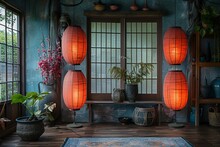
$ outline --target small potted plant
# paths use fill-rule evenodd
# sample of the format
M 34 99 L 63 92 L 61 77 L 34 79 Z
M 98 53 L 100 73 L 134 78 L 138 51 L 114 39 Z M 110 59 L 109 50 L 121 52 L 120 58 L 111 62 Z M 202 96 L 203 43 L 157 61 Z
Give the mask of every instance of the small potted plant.
M 119 67 L 115 66 L 110 69 L 110 73 L 113 78 L 124 80 L 126 84 L 125 85 L 125 93 L 126 97 L 130 102 L 134 102 L 136 97 L 138 93 L 138 83 L 140 83 L 153 69 L 153 65 L 150 63 L 138 63 L 134 65 L 131 70 L 123 69 Z
M 12 104 L 16 104 L 20 103 L 20 104 L 24 105 L 27 111 L 30 115 L 28 116 L 20 117 L 16 119 L 17 124 L 17 128 L 16 130 L 17 134 L 21 137 L 22 140 L 27 141 L 33 141 L 38 140 L 40 136 L 44 133 L 44 125 L 43 121 L 45 117 L 46 118 L 52 121 L 54 119 L 51 113 L 52 113 L 57 104 L 54 103 L 46 104 L 44 110 L 39 110 L 37 106 L 38 106 L 39 101 L 43 100 L 44 98 L 48 93 L 48 92 L 39 93 L 35 92 L 29 92 L 25 95 L 20 94 L 16 94 L 12 95 L 11 99 L 12 101 L 11 102 Z

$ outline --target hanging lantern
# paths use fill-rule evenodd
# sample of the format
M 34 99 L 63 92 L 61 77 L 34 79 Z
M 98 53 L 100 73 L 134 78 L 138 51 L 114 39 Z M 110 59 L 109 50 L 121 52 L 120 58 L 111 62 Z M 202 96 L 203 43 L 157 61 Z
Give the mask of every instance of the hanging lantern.
M 166 32 L 163 39 L 163 44 L 164 54 L 166 61 L 170 64 L 175 65 L 180 64 L 185 60 L 187 53 L 188 48 L 187 37 L 185 33 L 181 28 L 182 27 L 170 27 Z
M 64 32 L 63 34 L 62 41 L 62 53 L 64 58 L 67 63 L 72 64 L 80 64 L 84 59 L 86 55 L 87 45 L 86 36 L 85 32 L 80 28 L 82 27 L 76 26 L 68 26 Z
M 169 71 L 165 77 L 164 82 L 163 89 L 164 101 L 167 107 L 173 110 L 179 110 L 183 109 L 186 105 L 188 100 L 188 90 L 187 81 L 184 74 L 183 75 L 182 71 Z
M 68 108 L 75 111 L 76 110 L 78 110 L 85 104 L 87 95 L 87 86 L 86 79 L 84 75 L 81 71 L 71 71 L 69 70 L 65 76 L 64 78 L 63 87 L 63 96 L 64 102 L 67 107 Z

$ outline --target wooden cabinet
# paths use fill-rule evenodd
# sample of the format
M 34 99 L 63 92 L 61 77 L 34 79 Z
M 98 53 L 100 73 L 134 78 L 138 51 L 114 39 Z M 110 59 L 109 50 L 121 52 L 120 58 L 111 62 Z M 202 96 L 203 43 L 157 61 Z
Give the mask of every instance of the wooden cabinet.
M 218 37 L 217 39 L 215 35 L 210 36 L 206 36 L 202 38 L 199 33 L 197 33 L 192 36 L 191 40 L 192 60 L 192 68 L 191 66 L 192 71 L 191 88 L 192 86 L 191 93 L 191 101 L 195 106 L 196 111 L 195 112 L 195 126 L 199 126 L 200 122 L 199 118 L 200 112 L 199 112 L 201 105 L 210 104 L 220 104 L 220 98 L 216 98 L 213 93 L 212 88 L 208 87 L 210 88 L 209 94 L 203 94 L 202 96 L 202 89 L 204 85 L 208 85 L 211 86 L 212 81 L 218 76 L 220 76 L 220 56 L 220 52 L 219 39 Z

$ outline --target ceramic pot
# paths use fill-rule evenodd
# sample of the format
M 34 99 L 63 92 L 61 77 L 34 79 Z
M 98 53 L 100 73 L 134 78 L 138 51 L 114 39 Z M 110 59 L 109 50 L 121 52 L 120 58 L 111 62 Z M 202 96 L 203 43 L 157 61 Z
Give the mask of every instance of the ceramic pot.
M 100 2 L 95 2 L 94 5 L 94 9 L 97 11 L 104 11 L 105 9 L 105 4 L 102 3 L 101 0 L 98 1 Z
M 130 6 L 130 10 L 135 11 L 139 10 L 138 9 L 138 6 L 136 4 L 136 0 L 134 0 L 132 5 Z
M 134 109 L 133 116 L 133 120 L 136 125 L 145 126 L 149 126 L 153 124 L 155 120 L 156 115 L 155 108 L 151 107 L 153 108 L 145 108 L 137 107 Z
M 191 107 L 190 115 L 190 119 L 189 117 L 190 120 L 190 123 L 193 125 L 195 125 L 195 107 Z M 199 119 L 202 119 L 203 115 L 203 110 L 201 107 L 199 110 Z
M 39 109 L 42 110 L 44 109 L 44 104 L 52 103 L 53 102 L 57 104 L 59 103 L 59 100 L 57 96 L 56 89 L 56 85 L 55 83 L 51 84 L 44 84 L 43 82 L 39 82 L 38 85 L 38 91 L 39 93 L 44 92 L 49 92 L 49 94 L 45 96 L 43 100 L 39 101 Z M 57 119 L 59 114 L 58 109 L 54 109 L 53 113 L 52 114 L 55 119 Z
M 44 130 L 43 118 L 38 119 L 40 120 L 27 121 L 27 116 L 24 117 L 20 117 L 16 119 L 17 124 L 16 129 L 16 134 L 17 132 L 18 136 L 20 136 L 23 141 L 34 141 L 38 140 L 40 136 L 44 133 L 45 129 Z
M 113 91 L 112 96 L 112 100 L 115 102 L 123 102 L 125 98 L 125 93 L 123 89 L 118 89 L 114 88 Z
M 215 97 L 216 98 L 220 98 L 220 77 L 216 77 L 211 83 L 213 91 L 214 91 Z
M 126 84 L 125 87 L 125 93 L 126 99 L 130 102 L 135 102 L 135 100 L 138 94 L 138 85 L 136 84 Z
M 211 86 L 207 85 L 201 85 L 200 90 L 202 99 L 203 98 L 209 98 L 210 96 Z
M 119 6 L 115 4 L 111 4 L 109 7 L 111 11 L 115 11 L 118 10 Z

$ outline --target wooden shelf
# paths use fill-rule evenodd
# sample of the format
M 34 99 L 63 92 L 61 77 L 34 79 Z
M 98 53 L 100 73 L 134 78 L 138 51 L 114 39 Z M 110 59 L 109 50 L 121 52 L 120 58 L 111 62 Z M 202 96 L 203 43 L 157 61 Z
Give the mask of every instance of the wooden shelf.
M 159 17 L 163 16 L 163 13 L 160 11 L 152 11 L 154 10 L 148 11 L 97 11 L 93 10 L 95 11 L 85 11 L 84 14 L 85 16 L 90 17 L 112 17 L 110 18 L 115 17 L 115 18 L 126 17 L 136 17 L 134 18 L 139 17 L 150 17 L 154 18 L 155 17 Z
M 220 62 L 201 62 L 199 61 L 200 57 L 201 49 L 205 48 L 204 47 L 204 42 L 202 42 L 206 40 L 203 40 L 198 32 L 197 32 L 192 39 L 194 43 L 192 46 L 195 50 L 194 50 L 195 52 L 191 54 L 195 54 L 194 58 L 196 59 L 196 62 L 192 62 L 192 67 L 191 65 L 192 70 L 192 74 L 191 87 L 195 89 L 192 89 L 191 92 L 191 97 L 196 99 L 190 102 L 195 103 L 196 112 L 195 115 L 195 126 L 199 126 L 200 122 L 199 117 L 199 108 L 201 104 L 220 104 L 220 98 L 201 98 L 200 94 L 201 74 L 202 76 L 201 72 L 202 72 L 201 68 L 205 68 L 203 67 L 210 68 L 215 67 L 220 68 Z
M 121 102 L 107 101 L 86 101 L 86 104 L 163 104 L 163 102 L 161 101 L 137 101 L 133 102 L 125 101 Z
M 220 104 L 220 98 L 206 98 L 208 99 L 202 98 L 204 99 L 200 99 L 199 102 L 201 104 Z
M 202 67 L 220 67 L 220 62 L 199 62 L 199 66 Z

